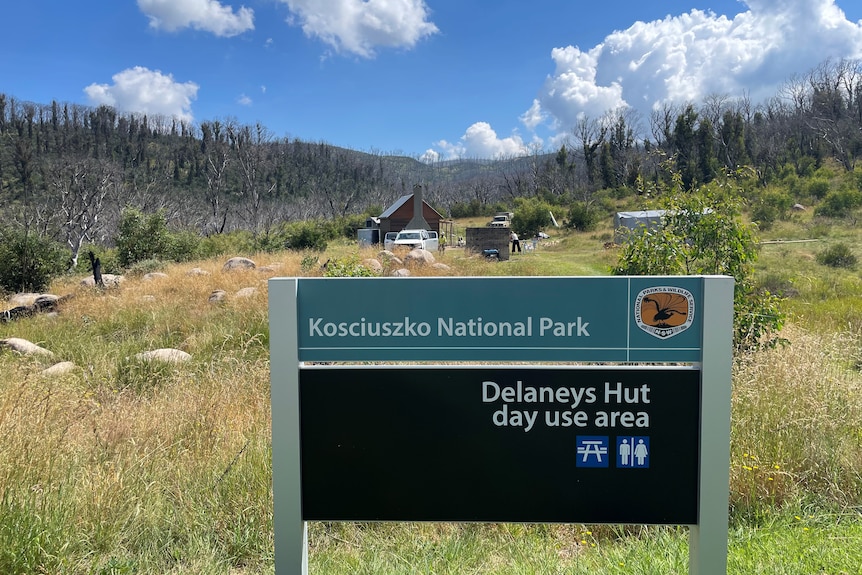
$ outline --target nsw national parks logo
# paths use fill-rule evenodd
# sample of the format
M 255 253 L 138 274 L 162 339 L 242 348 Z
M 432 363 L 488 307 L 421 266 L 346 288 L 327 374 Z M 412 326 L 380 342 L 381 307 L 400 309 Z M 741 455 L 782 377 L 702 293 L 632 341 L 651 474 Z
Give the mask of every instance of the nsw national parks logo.
M 694 297 L 688 290 L 673 286 L 657 286 L 642 290 L 636 298 L 634 313 L 637 325 L 644 331 L 660 339 L 667 339 L 684 331 L 692 325 L 695 313 L 695 302 Z

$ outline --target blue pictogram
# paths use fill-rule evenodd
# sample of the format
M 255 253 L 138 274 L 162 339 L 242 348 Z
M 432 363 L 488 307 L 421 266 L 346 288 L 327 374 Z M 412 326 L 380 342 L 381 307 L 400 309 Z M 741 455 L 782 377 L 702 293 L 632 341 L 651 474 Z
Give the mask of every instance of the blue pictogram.
M 650 438 L 647 436 L 619 436 L 616 438 L 617 452 L 617 468 L 649 468 L 650 448 Z
M 609 467 L 609 440 L 608 436 L 576 436 L 577 450 L 576 467 L 591 468 L 605 468 Z

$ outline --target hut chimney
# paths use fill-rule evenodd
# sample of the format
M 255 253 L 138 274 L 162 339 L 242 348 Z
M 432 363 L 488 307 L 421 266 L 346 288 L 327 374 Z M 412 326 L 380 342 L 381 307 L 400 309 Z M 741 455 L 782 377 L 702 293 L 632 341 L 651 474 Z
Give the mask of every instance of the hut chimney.
M 405 229 L 430 229 L 430 226 L 424 218 L 423 211 L 424 211 L 423 206 L 424 202 L 423 198 L 421 185 L 417 184 L 413 188 L 413 193 L 414 213 L 413 217 L 407 225 Z

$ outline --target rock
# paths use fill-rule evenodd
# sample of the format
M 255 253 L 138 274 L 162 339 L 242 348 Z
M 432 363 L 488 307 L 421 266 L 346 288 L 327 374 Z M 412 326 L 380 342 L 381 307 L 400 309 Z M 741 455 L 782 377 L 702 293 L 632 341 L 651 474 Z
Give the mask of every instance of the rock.
M 197 267 L 189 269 L 186 273 L 187 276 L 206 276 L 210 275 L 210 272 Z
M 447 272 L 451 271 L 451 267 L 447 264 L 441 263 L 437 262 L 439 263 L 434 263 L 432 266 L 433 269 L 438 270 L 443 272 Z
M 258 271 L 263 272 L 271 273 L 276 272 L 282 268 L 283 268 L 284 264 L 280 262 L 272 262 L 266 265 L 258 267 Z
M 51 294 L 30 294 L 37 296 L 34 298 L 26 298 L 26 300 L 17 300 L 20 301 L 32 300 L 32 303 L 27 305 L 20 305 L 6 310 L 0 311 L 0 323 L 4 323 L 14 321 L 22 318 L 29 317 L 37 313 L 43 313 L 47 315 L 55 312 L 60 302 L 72 298 L 72 294 L 61 297 Z
M 215 290 L 211 292 L 211 293 L 208 299 L 209 303 L 219 303 L 223 302 L 227 295 L 224 290 Z
M 435 259 L 433 255 L 430 251 L 418 248 L 412 250 L 405 256 L 404 261 L 405 264 L 409 263 L 421 265 L 431 265 L 435 263 Z
M 35 301 L 42 294 L 34 293 L 20 293 L 14 295 L 9 298 L 8 303 L 9 307 L 29 306 L 33 305 Z
M 125 277 L 123 275 L 107 274 L 102 274 L 102 280 L 105 287 L 118 287 L 125 281 Z M 95 281 L 93 277 L 87 277 L 80 282 L 80 285 L 86 287 L 95 287 Z
M 77 367 L 74 363 L 70 361 L 63 361 L 55 364 L 45 369 L 41 373 L 41 375 L 46 376 L 58 376 L 67 374 L 73 371 Z
M 0 340 L 0 347 L 5 347 L 15 352 L 25 355 L 38 355 L 50 357 L 54 355 L 52 352 L 33 343 L 25 339 L 12 337 Z
M 135 358 L 142 361 L 160 361 L 170 363 L 182 363 L 190 360 L 192 356 L 189 354 L 181 350 L 172 348 L 162 348 L 139 353 L 135 355 Z
M 37 297 L 33 303 L 34 306 L 39 309 L 43 309 L 50 308 L 54 306 L 59 302 L 61 298 L 53 294 L 42 294 Z
M 168 278 L 168 275 L 162 272 L 151 272 L 146 274 L 141 278 L 145 281 L 151 281 Z
M 246 287 L 239 290 L 235 295 L 239 298 L 247 298 L 255 295 L 259 290 L 255 287 Z
M 233 257 L 226 262 L 223 267 L 223 271 L 229 271 L 249 269 L 255 269 L 256 265 L 254 261 L 250 259 L 242 257 Z
M 405 268 L 400 268 L 393 271 L 390 275 L 393 277 L 407 277 L 411 276 L 411 274 L 409 270 Z
M 402 260 L 398 257 L 390 250 L 382 250 L 377 254 L 377 259 L 386 265 L 401 267 L 403 264 Z
M 383 265 L 376 259 L 372 258 L 368 258 L 362 261 L 362 265 L 373 272 L 378 274 L 383 272 Z

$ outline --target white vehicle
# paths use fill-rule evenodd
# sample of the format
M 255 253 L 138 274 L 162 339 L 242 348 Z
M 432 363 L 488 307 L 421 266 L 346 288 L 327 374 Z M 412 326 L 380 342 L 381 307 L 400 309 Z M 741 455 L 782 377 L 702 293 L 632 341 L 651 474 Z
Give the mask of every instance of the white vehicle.
M 391 251 L 395 248 L 395 240 L 398 234 L 397 232 L 386 232 L 384 239 L 384 249 Z
M 511 220 L 514 214 L 511 212 L 498 212 L 489 223 L 488 226 L 494 228 L 506 228 L 510 227 Z
M 399 232 L 395 238 L 394 243 L 395 248 L 401 248 L 414 249 L 419 248 L 431 251 L 437 251 L 439 243 L 437 232 L 423 229 L 406 229 Z

